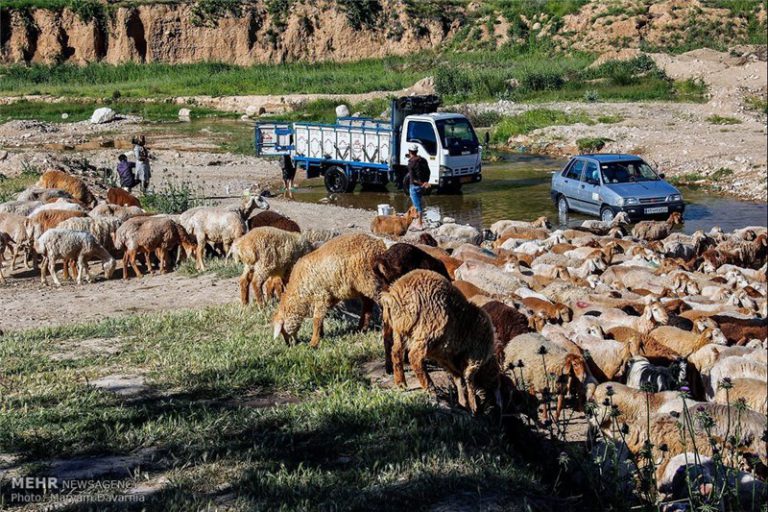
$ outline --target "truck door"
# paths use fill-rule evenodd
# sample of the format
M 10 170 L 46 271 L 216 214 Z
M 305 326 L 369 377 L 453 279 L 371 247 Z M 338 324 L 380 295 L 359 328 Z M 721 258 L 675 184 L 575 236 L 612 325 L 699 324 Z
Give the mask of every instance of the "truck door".
M 430 184 L 439 184 L 439 162 L 438 153 L 440 147 L 435 126 L 430 121 L 412 120 L 406 119 L 406 125 L 403 131 L 403 142 L 401 145 L 401 151 L 404 155 L 402 161 L 407 165 L 407 152 L 409 144 L 415 144 L 418 148 L 418 154 L 425 159 L 428 163 L 430 171 Z

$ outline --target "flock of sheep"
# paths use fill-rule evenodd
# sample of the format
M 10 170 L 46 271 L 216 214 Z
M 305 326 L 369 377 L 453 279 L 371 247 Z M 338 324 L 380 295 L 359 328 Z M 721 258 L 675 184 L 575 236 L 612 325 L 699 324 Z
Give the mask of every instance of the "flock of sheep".
M 435 391 L 424 361 L 436 363 L 453 379 L 460 405 L 473 412 L 513 406 L 511 396 L 552 394 L 556 398 L 555 421 L 569 398 L 579 410 L 589 403 L 597 409 L 592 422 L 608 438 L 616 438 L 615 418 L 628 428 L 619 440 L 637 457 L 648 442 L 665 447 L 655 471 L 660 491 L 674 497 L 680 491 L 674 484 L 694 459 L 701 479 L 717 479 L 707 465 L 716 455 L 710 436 L 728 442 L 732 418 L 739 418 L 741 436 L 735 447 L 743 457 L 737 484 L 750 492 L 766 493 L 763 481 L 768 460 L 766 445 L 767 380 L 766 343 L 768 336 L 766 286 L 767 236 L 765 227 L 747 227 L 728 234 L 719 229 L 686 235 L 673 229 L 683 221 L 675 212 L 667 221 L 638 223 L 630 230 L 624 214 L 607 223 L 586 220 L 581 227 L 553 231 L 546 217 L 532 222 L 502 220 L 485 232 L 449 222 L 427 232 L 408 232 L 413 215 L 375 218 L 371 235 L 301 230 L 295 222 L 271 210 L 261 197 L 250 197 L 238 208 L 197 207 L 177 216 L 145 214 L 131 194 L 113 188 L 99 205 L 82 181 L 59 171 L 47 171 L 34 187 L 0 207 L 0 277 L 5 248 L 12 249 L 11 270 L 20 252 L 25 265 L 40 263 L 42 281 L 47 269 L 58 285 L 54 263 L 61 261 L 65 272 L 89 279 L 87 260 L 101 259 L 107 279 L 115 268 L 115 256 L 123 253 L 123 279 L 132 271 L 141 277 L 137 256 L 143 254 L 145 271 L 164 270 L 177 259 L 194 255 L 201 269 L 207 245 L 243 264 L 239 295 L 243 304 L 278 298 L 273 334 L 292 345 L 305 318 L 313 318 L 311 347 L 321 342 L 325 314 L 339 302 L 358 298 L 363 303 L 358 329 L 367 329 L 376 303 L 381 309 L 385 365 L 397 385 L 405 385 L 405 357 L 423 389 Z M 688 458 L 689 446 L 680 440 L 677 418 L 682 407 L 704 411 L 716 421 L 713 432 L 694 431 L 699 453 Z

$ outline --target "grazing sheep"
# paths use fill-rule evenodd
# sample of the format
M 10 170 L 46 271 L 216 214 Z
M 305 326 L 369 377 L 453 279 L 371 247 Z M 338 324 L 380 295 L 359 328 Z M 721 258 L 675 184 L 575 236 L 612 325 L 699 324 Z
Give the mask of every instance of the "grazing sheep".
M 576 382 L 580 383 L 575 390 L 579 396 L 580 402 L 591 397 L 596 383 L 591 375 L 586 361 L 583 356 L 566 349 L 536 333 L 526 333 L 515 337 L 508 344 L 504 351 L 503 370 L 512 380 L 518 389 L 532 393 L 542 392 L 546 387 L 558 396 L 555 418 L 557 420 L 563 407 L 566 393 Z M 523 367 L 515 369 L 519 361 L 523 361 Z M 556 375 L 552 381 L 550 374 Z M 553 385 L 556 389 L 552 390 Z
M 500 235 L 506 230 L 513 227 L 528 228 L 538 228 L 551 229 L 551 224 L 549 220 L 546 216 L 542 216 L 531 222 L 510 220 L 501 220 L 496 222 L 491 225 L 490 230 L 492 234 L 498 237 Z
M 29 216 L 33 216 L 39 212 L 51 210 L 64 210 L 86 212 L 87 210 L 80 205 L 67 199 L 57 199 L 57 200 L 43 204 L 39 206 L 30 212 Z
M 674 362 L 672 366 L 668 367 L 659 366 L 651 364 L 645 357 L 639 356 L 634 356 L 629 362 L 626 372 L 627 376 L 627 385 L 637 389 L 642 389 L 647 385 L 651 392 L 671 391 L 676 389 L 681 385 L 687 383 L 687 373 L 686 375 L 687 362 L 681 358 Z
M 45 203 L 38 201 L 11 201 L 0 204 L 0 213 L 9 213 L 23 216 L 27 216 L 36 208 Z
M 100 203 L 90 211 L 88 215 L 91 217 L 113 217 L 117 218 L 123 222 L 133 217 L 145 215 L 147 214 L 142 208 L 134 206 L 128 206 L 126 207 L 114 205 L 106 203 Z
M 246 306 L 249 302 L 249 287 L 253 288 L 255 302 L 262 305 L 265 298 L 262 291 L 263 286 L 268 279 L 280 279 L 281 283 L 287 283 L 295 262 L 313 249 L 313 245 L 306 235 L 283 230 L 275 227 L 260 227 L 251 230 L 233 243 L 231 253 L 236 261 L 243 263 L 244 268 L 240 280 L 240 293 L 241 303 Z
M 488 315 L 494 327 L 494 354 L 499 365 L 503 364 L 504 356 L 504 349 L 511 340 L 518 335 L 532 331 L 529 325 L 528 318 L 516 309 L 496 300 L 491 300 L 480 306 Z
M 760 414 L 764 417 L 768 411 L 768 388 L 764 379 L 742 378 L 731 378 L 730 384 L 731 388 L 727 390 L 722 387 L 718 387 L 713 399 L 716 404 L 731 405 L 742 400 L 748 408 Z
M 139 200 L 134 196 L 121 188 L 111 187 L 107 191 L 107 203 L 125 207 L 130 206 L 141 207 Z
M 410 364 L 423 389 L 433 391 L 434 385 L 424 366 L 425 358 L 434 361 L 451 375 L 458 392 L 459 402 L 462 407 L 467 407 L 474 415 L 478 410 L 478 397 L 481 401 L 493 394 L 499 404 L 499 368 L 493 353 L 494 334 L 491 320 L 485 312 L 465 299 L 451 284 L 449 280 L 430 270 L 414 270 L 398 280 L 380 296 L 383 320 L 392 328 L 394 340 L 392 355 L 395 383 L 400 386 L 406 385 L 403 363 L 403 353 L 407 345 Z
M 59 189 L 67 192 L 76 200 L 85 205 L 94 206 L 96 201 L 86 185 L 81 179 L 58 170 L 49 170 L 44 172 L 35 185 L 36 187 L 50 189 Z
M 92 234 L 102 246 L 111 252 L 115 249 L 113 239 L 114 234 L 122 223 L 119 218 L 111 217 L 100 217 L 96 218 L 90 217 L 74 217 L 64 221 L 56 227 L 76 231 L 86 231 Z
M 94 236 L 87 232 L 53 228 L 48 230 L 35 241 L 35 251 L 44 258 L 41 267 L 41 283 L 47 285 L 46 272 L 46 265 L 57 287 L 62 285 L 56 276 L 55 263 L 57 259 L 77 261 L 77 285 L 81 284 L 84 274 L 87 281 L 91 282 L 91 276 L 88 269 L 87 263 L 89 259 L 96 258 L 101 260 L 105 278 L 109 280 L 115 268 L 115 259 L 98 242 Z
M 419 269 L 432 270 L 450 280 L 450 276 L 443 263 L 414 245 L 403 243 L 396 243 L 387 249 L 385 253 L 375 258 L 372 267 L 379 291 L 387 291 L 390 285 L 398 279 L 413 270 Z
M 30 218 L 35 225 L 35 237 L 38 238 L 43 233 L 68 219 L 76 217 L 84 217 L 86 214 L 80 211 L 58 210 L 46 210 L 38 213 L 30 217 Z
M 404 216 L 392 215 L 380 215 L 375 217 L 371 224 L 371 230 L 374 234 L 394 236 L 399 237 L 405 234 L 413 221 L 418 218 L 419 214 L 415 207 L 410 207 L 407 211 Z
M 299 233 L 301 230 L 298 224 L 289 218 L 271 210 L 265 210 L 249 218 L 247 222 L 249 231 L 250 230 L 260 227 L 272 227 L 286 231 Z
M 5 283 L 6 281 L 2 271 L 3 265 L 5 250 L 13 245 L 13 239 L 6 233 L 0 232 L 0 283 Z M 10 269 L 13 270 L 13 268 Z
M 143 216 L 130 219 L 121 225 L 114 234 L 114 245 L 117 250 L 124 250 L 123 259 L 123 279 L 127 279 L 129 263 L 138 278 L 144 276 L 137 266 L 136 258 L 139 253 L 144 253 L 147 271 L 152 273 L 150 256 L 154 251 L 159 261 L 159 269 L 164 274 L 167 270 L 169 252 L 179 247 L 190 254 L 195 247 L 184 231 L 183 227 L 168 217 L 156 217 Z
M 23 216 L 7 213 L 0 213 L 0 232 L 9 236 L 14 242 L 12 249 L 12 256 L 10 270 L 14 271 L 16 261 L 19 251 L 24 251 L 25 255 L 23 259 L 25 266 L 29 268 L 28 264 L 29 254 L 33 248 L 35 231 L 35 225 L 31 219 Z M 0 254 L 1 258 L 5 250 L 5 248 Z M 5 245 L 10 248 L 10 245 Z
M 675 226 L 683 223 L 682 216 L 679 212 L 673 212 L 666 221 L 643 221 L 636 224 L 632 231 L 632 235 L 635 239 L 639 239 L 648 241 L 661 240 L 669 236 Z
M 310 345 L 316 348 L 322 335 L 322 324 L 327 311 L 341 301 L 351 299 L 362 299 L 363 307 L 358 329 L 366 329 L 372 310 L 373 302 L 377 295 L 375 278 L 372 269 L 373 260 L 386 251 L 385 244 L 380 240 L 364 234 L 346 234 L 330 240 L 318 249 L 300 258 L 294 267 L 274 318 L 274 335 L 276 339 L 281 333 L 288 345 L 294 340 L 304 318 L 312 314 L 313 321 L 313 333 Z

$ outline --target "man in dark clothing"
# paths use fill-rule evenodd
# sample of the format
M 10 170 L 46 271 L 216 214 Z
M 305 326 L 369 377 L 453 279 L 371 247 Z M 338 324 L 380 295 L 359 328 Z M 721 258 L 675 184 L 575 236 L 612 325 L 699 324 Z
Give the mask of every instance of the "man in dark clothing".
M 410 185 L 409 189 L 411 200 L 419 215 L 419 223 L 417 229 L 420 230 L 424 228 L 423 217 L 423 207 L 421 197 L 423 190 L 431 188 L 431 184 L 429 183 L 430 171 L 427 161 L 418 154 L 418 147 L 414 144 L 410 144 L 408 151 L 408 162 L 407 166 Z
M 122 188 L 131 193 L 132 188 L 136 185 L 136 180 L 134 174 L 135 163 L 128 160 L 125 154 L 121 154 L 118 158 L 117 172 L 120 184 Z
M 282 176 L 284 183 L 286 196 L 292 198 L 292 191 L 294 187 L 293 181 L 296 173 L 296 168 L 289 154 L 285 154 L 281 156 L 280 165 L 282 172 Z

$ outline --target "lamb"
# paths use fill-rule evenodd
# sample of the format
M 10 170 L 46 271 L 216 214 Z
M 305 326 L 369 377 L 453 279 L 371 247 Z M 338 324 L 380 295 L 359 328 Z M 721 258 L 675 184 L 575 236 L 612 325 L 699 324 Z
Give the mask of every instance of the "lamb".
M 375 217 L 371 224 L 371 231 L 375 234 L 399 237 L 405 234 L 413 221 L 419 217 L 419 214 L 415 207 L 410 207 L 407 211 L 404 216 L 392 215 L 380 215 Z
M 431 270 L 450 280 L 450 276 L 443 263 L 425 252 L 414 245 L 403 243 L 396 243 L 387 249 L 385 253 L 375 258 L 372 267 L 379 291 L 387 291 L 390 285 L 398 279 L 413 270 L 420 269 Z
M 249 230 L 259 227 L 273 227 L 286 231 L 299 233 L 301 230 L 298 224 L 289 218 L 273 211 L 267 210 L 259 212 L 259 213 L 249 218 L 247 222 Z
M 57 227 L 63 229 L 68 229 L 74 231 L 86 231 L 92 234 L 103 247 L 110 251 L 114 250 L 113 236 L 122 223 L 119 218 L 111 217 L 102 217 L 98 218 L 86 217 L 73 217 L 62 222 Z
M 654 329 L 648 334 L 652 339 L 686 358 L 704 346 L 710 343 L 725 345 L 727 341 L 720 330 L 711 328 L 707 329 L 703 332 L 698 334 L 690 332 L 674 327 L 664 325 Z
M 121 188 L 111 187 L 107 191 L 107 203 L 125 207 L 130 206 L 141 207 L 139 200 L 134 196 Z
M 649 333 L 653 329 L 660 324 L 663 325 L 668 324 L 669 316 L 666 310 L 659 301 L 654 300 L 645 306 L 643 314 L 639 317 L 627 315 L 622 310 L 614 309 L 604 310 L 599 317 L 604 329 L 621 326 L 629 327 L 643 334 Z
M 524 284 L 521 280 L 508 273 L 504 272 L 500 269 L 490 264 L 474 261 L 469 261 L 462 264 L 455 272 L 456 279 L 467 281 L 491 294 L 502 297 L 507 296 L 515 290 Z
M 23 216 L 7 213 L 0 213 L 0 233 L 6 234 L 14 243 L 12 250 L 12 258 L 9 270 L 14 271 L 17 257 L 20 250 L 25 252 L 24 262 L 26 266 L 27 264 L 29 253 L 33 246 L 35 231 L 35 226 L 31 219 Z M 0 254 L 0 259 L 5 252 L 5 248 Z M 5 246 L 10 248 L 10 243 Z
M 731 387 L 727 390 L 722 387 L 718 387 L 713 399 L 716 404 L 731 405 L 742 400 L 748 408 L 764 416 L 768 413 L 768 388 L 765 380 L 749 378 L 732 378 L 730 382 Z
M 313 319 L 313 333 L 310 345 L 317 348 L 322 334 L 322 324 L 327 311 L 340 301 L 351 299 L 361 299 L 363 303 L 363 311 L 360 318 L 359 329 L 365 329 L 369 322 L 374 300 L 377 295 L 375 278 L 372 269 L 373 260 L 386 251 L 385 244 L 380 240 L 364 234 L 348 234 L 334 238 L 316 250 L 300 258 L 294 267 L 274 318 L 274 335 L 276 339 L 281 333 L 288 345 L 294 340 L 304 318 L 311 314 Z
M 76 217 L 84 217 L 86 214 L 80 211 L 58 210 L 46 210 L 29 217 L 35 225 L 35 236 L 36 238 L 41 234 L 63 222 L 68 219 Z
M 639 356 L 635 356 L 628 362 L 627 377 L 627 385 L 637 389 L 642 389 L 647 385 L 652 392 L 670 391 L 677 389 L 680 385 L 688 383 L 686 374 L 687 362 L 681 358 L 675 361 L 672 366 L 668 367 L 659 366 L 651 364 L 645 357 Z
M 528 228 L 538 228 L 551 229 L 551 224 L 549 220 L 546 216 L 542 216 L 531 222 L 508 220 L 501 220 L 496 222 L 491 225 L 490 230 L 497 237 L 509 228 L 515 227 Z
M 563 407 L 566 392 L 576 381 L 580 384 L 576 390 L 581 400 L 591 398 L 596 383 L 590 373 L 586 361 L 582 355 L 574 353 L 548 340 L 537 333 L 525 333 L 517 336 L 511 340 L 505 348 L 502 369 L 513 381 L 518 389 L 532 393 L 541 392 L 546 388 L 551 389 L 554 384 L 557 388 L 556 393 L 558 397 L 555 418 L 557 420 Z M 523 361 L 523 367 L 515 369 L 519 361 Z M 550 381 L 550 374 L 555 374 L 555 382 Z M 545 354 L 542 358 L 542 347 Z
M 645 241 L 661 240 L 669 236 L 675 226 L 683 223 L 682 216 L 679 212 L 673 212 L 666 221 L 661 222 L 655 221 L 643 221 L 636 224 L 632 231 L 632 236 L 636 239 L 647 240 Z
M 159 268 L 162 274 L 167 271 L 168 263 L 168 253 L 179 246 L 190 255 L 195 246 L 189 239 L 182 226 L 167 217 L 138 217 L 129 220 L 122 224 L 116 231 L 114 235 L 114 245 L 117 250 L 124 249 L 123 262 L 123 279 L 127 279 L 129 262 L 137 277 L 143 276 L 136 263 L 136 257 L 139 252 L 144 253 L 147 270 L 152 273 L 150 258 L 151 253 L 155 253 L 159 261 Z
M 36 208 L 45 203 L 38 201 L 11 201 L 0 204 L 0 213 L 11 213 L 16 215 L 27 216 Z
M 62 210 L 77 211 L 86 212 L 87 210 L 80 205 L 76 203 L 66 199 L 57 199 L 57 200 L 47 203 L 40 205 L 30 212 L 29 216 L 33 216 L 38 213 L 43 211 L 54 210 Z
M 517 336 L 524 333 L 531 332 L 529 325 L 528 318 L 516 309 L 496 300 L 491 300 L 480 306 L 488 315 L 494 327 L 494 354 L 499 365 L 503 364 L 504 356 L 504 349 L 510 341 Z
M 49 170 L 44 172 L 35 185 L 36 187 L 50 189 L 60 189 L 67 192 L 76 200 L 85 205 L 94 206 L 96 201 L 86 185 L 81 179 L 58 170 Z
M 240 280 L 240 293 L 241 303 L 246 306 L 249 302 L 249 287 L 253 288 L 255 302 L 262 305 L 265 298 L 262 293 L 262 289 L 267 279 L 280 279 L 283 284 L 288 281 L 292 269 L 297 260 L 314 249 L 313 245 L 305 235 L 287 231 L 273 227 L 260 227 L 251 230 L 246 234 L 234 242 L 231 252 L 236 261 L 243 263 L 244 267 Z
M 245 219 L 247 219 L 255 208 L 268 208 L 268 204 L 260 197 L 250 197 L 243 206 L 234 210 L 210 207 L 201 207 L 190 210 L 181 215 L 180 220 L 181 225 L 196 239 L 197 243 L 196 257 L 198 270 L 205 270 L 203 259 L 205 244 L 222 244 L 225 255 L 229 252 L 231 244 L 238 238 L 244 235 L 246 231 Z
M 55 263 L 57 259 L 68 260 L 76 260 L 78 269 L 77 284 L 81 285 L 83 274 L 88 282 L 92 280 L 87 265 L 88 259 L 97 258 L 101 260 L 105 278 L 109 280 L 115 268 L 115 260 L 98 242 L 94 236 L 87 232 L 53 228 L 48 230 L 35 241 L 35 251 L 43 257 L 41 268 L 41 283 L 47 285 L 46 272 L 46 265 L 57 287 L 62 285 L 56 276 Z
M 134 206 L 128 206 L 126 207 L 114 205 L 106 203 L 100 203 L 90 211 L 88 215 L 91 217 L 113 217 L 118 218 L 122 223 L 129 219 L 137 216 L 146 215 L 146 212 L 142 208 Z
M 406 385 L 403 363 L 403 353 L 407 344 L 410 364 L 423 389 L 434 392 L 435 387 L 424 366 L 424 360 L 428 358 L 444 368 L 452 377 L 458 392 L 459 404 L 475 414 L 479 411 L 478 398 L 483 402 L 492 392 L 500 406 L 499 381 L 499 367 L 493 354 L 494 332 L 491 320 L 485 312 L 465 299 L 451 284 L 449 280 L 432 271 L 419 269 L 411 272 L 396 281 L 387 292 L 382 293 L 380 297 L 383 321 L 392 327 L 394 340 L 392 351 L 395 384 L 401 386 Z

